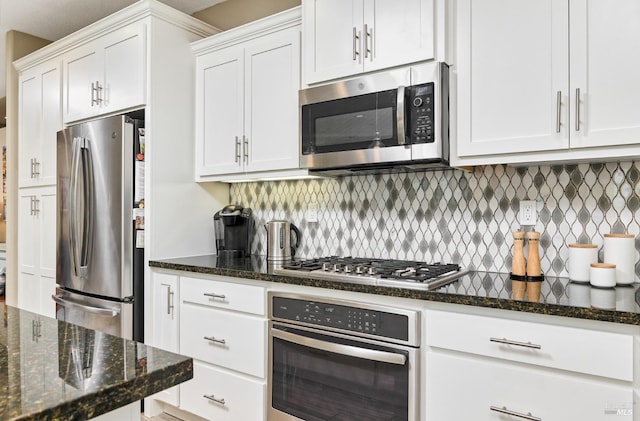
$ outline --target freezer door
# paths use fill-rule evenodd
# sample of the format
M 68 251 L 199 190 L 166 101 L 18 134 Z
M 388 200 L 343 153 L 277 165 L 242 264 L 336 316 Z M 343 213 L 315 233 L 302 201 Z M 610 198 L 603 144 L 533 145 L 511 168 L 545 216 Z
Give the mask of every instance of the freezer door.
M 85 296 L 67 291 L 58 290 L 58 293 L 52 297 L 56 304 L 56 319 L 75 324 L 87 328 L 92 329 L 128 339 L 132 339 L 133 333 L 133 304 L 106 300 Z
M 57 154 L 58 173 L 57 186 L 58 191 L 57 230 L 58 249 L 57 256 L 57 282 L 61 287 L 91 294 L 119 299 L 132 296 L 132 237 L 130 232 L 133 204 L 133 125 L 126 122 L 125 116 L 116 116 L 74 126 L 58 133 Z

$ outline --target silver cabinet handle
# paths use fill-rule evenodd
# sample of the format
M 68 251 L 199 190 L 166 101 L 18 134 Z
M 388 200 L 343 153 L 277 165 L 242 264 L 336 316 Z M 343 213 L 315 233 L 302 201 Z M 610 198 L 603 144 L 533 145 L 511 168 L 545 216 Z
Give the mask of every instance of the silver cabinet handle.
M 224 339 L 218 339 L 214 337 L 209 336 L 205 336 L 202 338 L 208 341 L 220 344 L 226 344 L 226 340 Z
M 353 26 L 353 33 L 352 37 L 353 47 L 353 61 L 357 60 L 360 53 L 359 54 L 358 48 L 359 36 L 357 32 L 357 28 Z
M 33 209 L 34 215 L 36 215 L 40 212 L 39 205 L 40 200 L 35 196 L 33 196 Z
M 167 314 L 171 314 L 172 310 L 174 309 L 173 300 L 174 292 L 172 292 L 170 286 L 167 290 Z
M 238 136 L 235 136 L 235 162 L 238 163 L 240 162 L 241 153 L 240 152 L 240 140 Z
M 556 126 L 556 133 L 560 133 L 561 129 L 561 99 L 562 95 L 561 91 L 557 91 L 557 105 Z
M 531 414 L 531 413 L 524 414 L 510 410 L 503 406 L 503 407 L 490 406 L 490 410 L 508 415 L 521 418 L 532 421 L 542 421 L 542 418 L 536 417 L 532 415 Z
M 575 107 L 576 109 L 575 114 L 575 120 L 576 118 L 575 129 L 576 131 L 580 131 L 580 88 L 576 88 L 576 98 Z
M 243 152 L 244 158 L 244 162 L 247 163 L 248 163 L 249 159 L 249 139 L 243 135 L 243 148 L 244 154 Z
M 225 405 L 226 403 L 224 399 L 225 398 L 216 398 L 215 395 L 203 395 L 203 397 L 207 399 L 222 405 Z
M 34 169 L 35 169 L 34 174 L 37 178 L 40 174 L 40 165 L 41 163 L 35 159 L 34 160 Z
M 203 295 L 207 297 L 214 298 L 224 299 L 223 300 L 227 297 L 223 294 L 209 293 L 204 293 Z
M 542 349 L 541 345 L 535 344 L 530 343 L 532 342 L 521 342 L 510 340 L 509 340 L 505 338 L 500 339 L 500 338 L 491 337 L 489 340 L 492 342 L 500 343 L 505 344 L 517 346 L 534 349 Z
M 373 42 L 372 37 L 372 35 L 373 29 L 366 24 L 364 26 L 365 41 L 364 39 L 364 57 L 365 59 L 370 56 L 371 60 L 373 60 L 372 47 Z
M 35 196 L 30 196 L 30 214 L 31 216 L 35 215 L 34 204 L 35 200 Z
M 30 178 L 34 178 L 35 176 L 35 158 L 31 158 L 30 161 Z
M 406 361 L 406 356 L 402 354 L 393 353 L 348 345 L 340 344 L 307 337 L 280 330 L 272 329 L 271 332 L 272 337 L 284 340 L 289 342 L 338 354 L 374 361 L 399 365 L 405 365 Z

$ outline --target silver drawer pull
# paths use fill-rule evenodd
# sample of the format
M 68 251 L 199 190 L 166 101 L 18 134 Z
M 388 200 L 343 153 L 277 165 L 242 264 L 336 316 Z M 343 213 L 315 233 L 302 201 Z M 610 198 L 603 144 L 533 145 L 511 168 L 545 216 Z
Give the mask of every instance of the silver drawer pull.
M 226 344 L 226 343 L 225 339 L 218 339 L 214 337 L 211 337 L 205 336 L 204 339 L 209 341 L 221 344 Z
M 224 300 L 226 297 L 226 296 L 222 294 L 208 293 L 204 293 L 204 297 L 205 296 L 212 298 L 219 298 Z
M 517 346 L 534 349 L 542 349 L 541 345 L 530 343 L 532 342 L 521 342 L 510 340 L 509 340 L 505 338 L 500 339 L 500 338 L 491 337 L 489 341 L 499 343 Z
M 503 407 L 490 406 L 490 410 L 512 416 L 521 418 L 532 421 L 542 421 L 542 418 L 536 417 L 532 415 L 531 414 L 531 413 L 524 414 L 510 410 L 503 406 Z
M 220 399 L 215 397 L 215 395 L 203 395 L 203 397 L 214 402 L 218 403 L 222 405 L 226 405 L 224 398 L 222 398 Z

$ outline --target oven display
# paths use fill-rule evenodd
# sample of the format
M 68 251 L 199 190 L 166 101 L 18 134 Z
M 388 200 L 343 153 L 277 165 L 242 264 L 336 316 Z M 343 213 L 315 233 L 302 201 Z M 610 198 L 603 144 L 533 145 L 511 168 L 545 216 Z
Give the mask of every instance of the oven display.
M 401 340 L 408 340 L 408 316 L 348 306 L 343 306 L 319 302 L 279 297 L 273 297 L 273 317 L 281 319 L 333 328 L 351 332 L 356 332 L 383 337 Z

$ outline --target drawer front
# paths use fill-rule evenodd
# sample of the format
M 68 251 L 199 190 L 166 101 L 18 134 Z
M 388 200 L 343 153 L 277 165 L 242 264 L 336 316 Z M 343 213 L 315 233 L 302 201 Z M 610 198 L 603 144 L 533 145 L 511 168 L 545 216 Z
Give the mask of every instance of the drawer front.
M 180 294 L 182 301 L 187 302 L 205 305 L 211 307 L 226 309 L 260 315 L 266 315 L 266 289 L 263 287 L 239 284 L 237 283 L 195 278 L 181 277 Z
M 229 312 L 187 304 L 183 304 L 181 308 L 180 327 L 180 352 L 197 359 L 261 378 L 265 378 L 267 321 L 258 317 Z
M 551 325 L 437 311 L 427 311 L 425 317 L 427 342 L 429 346 L 441 348 L 561 369 L 629 381 L 633 381 L 633 339 L 630 335 Z
M 265 419 L 265 398 L 266 388 L 263 382 L 246 379 L 229 373 L 223 372 L 194 360 L 194 375 L 193 379 L 181 385 L 181 409 L 191 412 L 199 416 L 210 420 L 239 421 L 246 421 L 251 420 L 260 421 Z
M 426 420 L 471 420 L 478 421 L 527 420 L 562 421 L 572 420 L 605 421 L 633 421 L 633 391 L 631 386 L 625 387 L 615 384 L 610 384 L 608 380 L 596 380 L 582 376 L 573 377 L 567 373 L 527 366 L 520 366 L 495 360 L 480 359 L 472 356 L 452 355 L 431 352 L 427 354 L 428 373 L 426 383 Z M 499 410 L 516 412 L 511 416 L 505 415 Z

